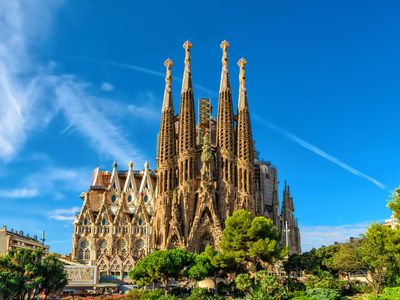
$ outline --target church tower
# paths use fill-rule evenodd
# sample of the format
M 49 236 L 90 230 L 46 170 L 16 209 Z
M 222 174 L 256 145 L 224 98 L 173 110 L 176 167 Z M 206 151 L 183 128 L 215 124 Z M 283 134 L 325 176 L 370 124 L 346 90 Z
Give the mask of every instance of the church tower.
M 158 148 L 157 166 L 158 180 L 157 184 L 158 198 L 155 221 L 153 219 L 154 233 L 154 243 L 156 248 L 165 248 L 169 231 L 169 222 L 171 219 L 171 209 L 173 204 L 174 192 L 176 185 L 176 147 L 175 124 L 175 119 L 172 95 L 172 77 L 171 70 L 174 62 L 168 58 L 164 63 L 166 69 L 165 88 L 163 102 Z
M 194 204 L 195 174 L 196 152 L 196 133 L 195 114 L 193 88 L 190 61 L 191 63 L 190 52 L 192 45 L 188 40 L 183 45 L 185 52 L 185 64 L 182 84 L 180 110 L 179 115 L 178 142 L 178 179 L 179 183 L 178 194 L 178 205 L 180 211 L 176 213 L 179 214 L 175 217 L 179 219 L 176 221 L 182 225 L 184 239 L 186 241 L 194 216 L 195 205 Z
M 228 54 L 227 50 L 229 46 L 228 41 L 223 41 L 220 46 L 222 50 L 222 68 L 219 93 L 218 109 L 217 132 L 216 144 L 217 148 L 218 166 L 219 198 L 217 203 L 219 208 L 221 221 L 224 222 L 227 217 L 232 214 L 234 207 L 235 175 L 235 152 L 234 129 L 234 119 L 232 103 L 232 93 L 230 83 L 228 65 Z
M 239 88 L 239 94 L 237 124 L 237 190 L 236 205 L 235 209 L 239 209 L 243 208 L 255 212 L 254 201 L 254 154 L 252 134 L 249 110 L 248 104 L 246 87 L 245 66 L 247 62 L 243 57 L 237 62 L 240 69 L 239 80 L 240 87 Z

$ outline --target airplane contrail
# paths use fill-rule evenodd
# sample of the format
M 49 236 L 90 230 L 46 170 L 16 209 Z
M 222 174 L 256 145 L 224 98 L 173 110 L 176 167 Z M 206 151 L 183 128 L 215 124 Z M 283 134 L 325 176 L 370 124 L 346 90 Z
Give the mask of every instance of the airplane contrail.
M 299 137 L 272 123 L 263 119 L 257 115 L 253 115 L 255 120 L 260 123 L 266 126 L 275 132 L 279 133 L 292 141 L 316 154 L 333 163 L 353 174 L 357 176 L 365 179 L 371 182 L 375 185 L 382 189 L 386 189 L 385 185 L 380 182 L 372 177 L 352 167 L 329 154 L 323 151 L 317 147 L 307 142 Z
M 121 67 L 130 69 L 144 73 L 161 77 L 165 78 L 165 73 L 164 73 L 150 69 L 134 65 L 123 63 L 112 61 L 104 61 L 106 62 L 113 65 Z M 217 94 L 213 91 L 209 89 L 197 84 L 193 84 L 194 87 L 207 93 L 210 95 L 214 95 Z M 175 79 L 181 82 L 182 82 L 183 79 L 179 77 L 173 76 L 173 79 Z

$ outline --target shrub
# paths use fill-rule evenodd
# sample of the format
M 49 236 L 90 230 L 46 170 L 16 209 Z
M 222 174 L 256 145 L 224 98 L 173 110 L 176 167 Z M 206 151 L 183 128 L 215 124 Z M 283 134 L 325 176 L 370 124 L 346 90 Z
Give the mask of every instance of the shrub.
M 307 289 L 312 289 L 316 288 L 329 289 L 340 290 L 343 285 L 343 284 L 330 273 L 326 271 L 322 271 L 315 275 L 310 275 L 307 280 L 306 285 Z
M 186 299 L 191 300 L 217 300 L 221 299 L 219 296 L 215 295 L 210 291 L 206 290 L 208 289 L 203 288 L 195 287 L 197 288 L 193 288 L 192 292 L 188 298 Z
M 307 289 L 306 294 L 306 295 L 310 297 L 309 299 L 322 300 L 337 300 L 341 299 L 341 295 L 340 294 L 337 290 L 333 289 L 325 288 L 315 288 L 311 289 Z
M 133 289 L 128 294 L 128 298 L 131 300 L 174 300 L 177 299 L 173 296 L 169 295 L 165 295 L 163 290 L 158 289 L 154 290 Z

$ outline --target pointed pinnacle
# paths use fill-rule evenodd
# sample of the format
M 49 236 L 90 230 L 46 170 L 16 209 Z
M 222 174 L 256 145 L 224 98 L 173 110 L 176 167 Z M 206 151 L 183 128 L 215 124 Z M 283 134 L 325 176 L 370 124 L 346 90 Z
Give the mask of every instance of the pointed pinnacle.
M 185 50 L 185 65 L 190 65 L 190 50 L 192 47 L 192 43 L 190 41 L 186 41 L 183 45 L 183 47 Z
M 164 65 L 166 68 L 166 74 L 165 81 L 169 86 L 172 81 L 172 77 L 171 70 L 173 65 L 173 61 L 169 58 L 165 60 Z
M 240 84 L 245 83 L 245 65 L 247 64 L 247 60 L 244 58 L 240 58 L 242 59 L 239 59 L 238 63 L 237 63 L 240 68 L 240 72 L 239 77 Z
M 228 54 L 227 49 L 228 49 L 230 45 L 228 41 L 225 40 L 221 42 L 220 47 L 223 51 L 222 62 L 223 65 L 227 65 L 228 63 Z

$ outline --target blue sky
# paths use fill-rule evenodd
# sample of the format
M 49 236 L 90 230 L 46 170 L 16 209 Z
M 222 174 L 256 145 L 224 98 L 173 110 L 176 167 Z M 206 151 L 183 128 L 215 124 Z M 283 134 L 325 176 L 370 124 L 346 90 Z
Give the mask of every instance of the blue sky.
M 254 137 L 262 157 L 278 166 L 281 186 L 286 179 L 290 184 L 302 232 L 303 250 L 362 233 L 367 223 L 381 221 L 391 216 L 385 202 L 394 188 L 400 184 L 399 133 L 398 120 L 400 105 L 400 25 L 398 21 L 400 5 L 397 1 L 240 1 L 168 1 L 60 1 L 4 1 L 0 2 L 0 169 L 0 223 L 34 235 L 46 229 L 48 242 L 53 251 L 68 253 L 71 247 L 72 217 L 81 205 L 80 193 L 87 190 L 93 169 L 98 166 L 109 170 L 115 158 L 123 170 L 132 159 L 137 169 L 141 169 L 146 158 L 154 168 L 155 151 L 164 83 L 164 60 L 169 57 L 174 60 L 173 81 L 174 103 L 178 110 L 184 56 L 183 41 L 192 41 L 192 69 L 196 97 L 211 97 L 216 112 L 221 62 L 220 42 L 225 39 L 230 42 L 229 56 L 232 85 L 237 90 L 238 72 L 237 61 L 243 55 L 247 60 L 247 85 Z M 237 100 L 237 91 L 234 95 L 234 107 Z

